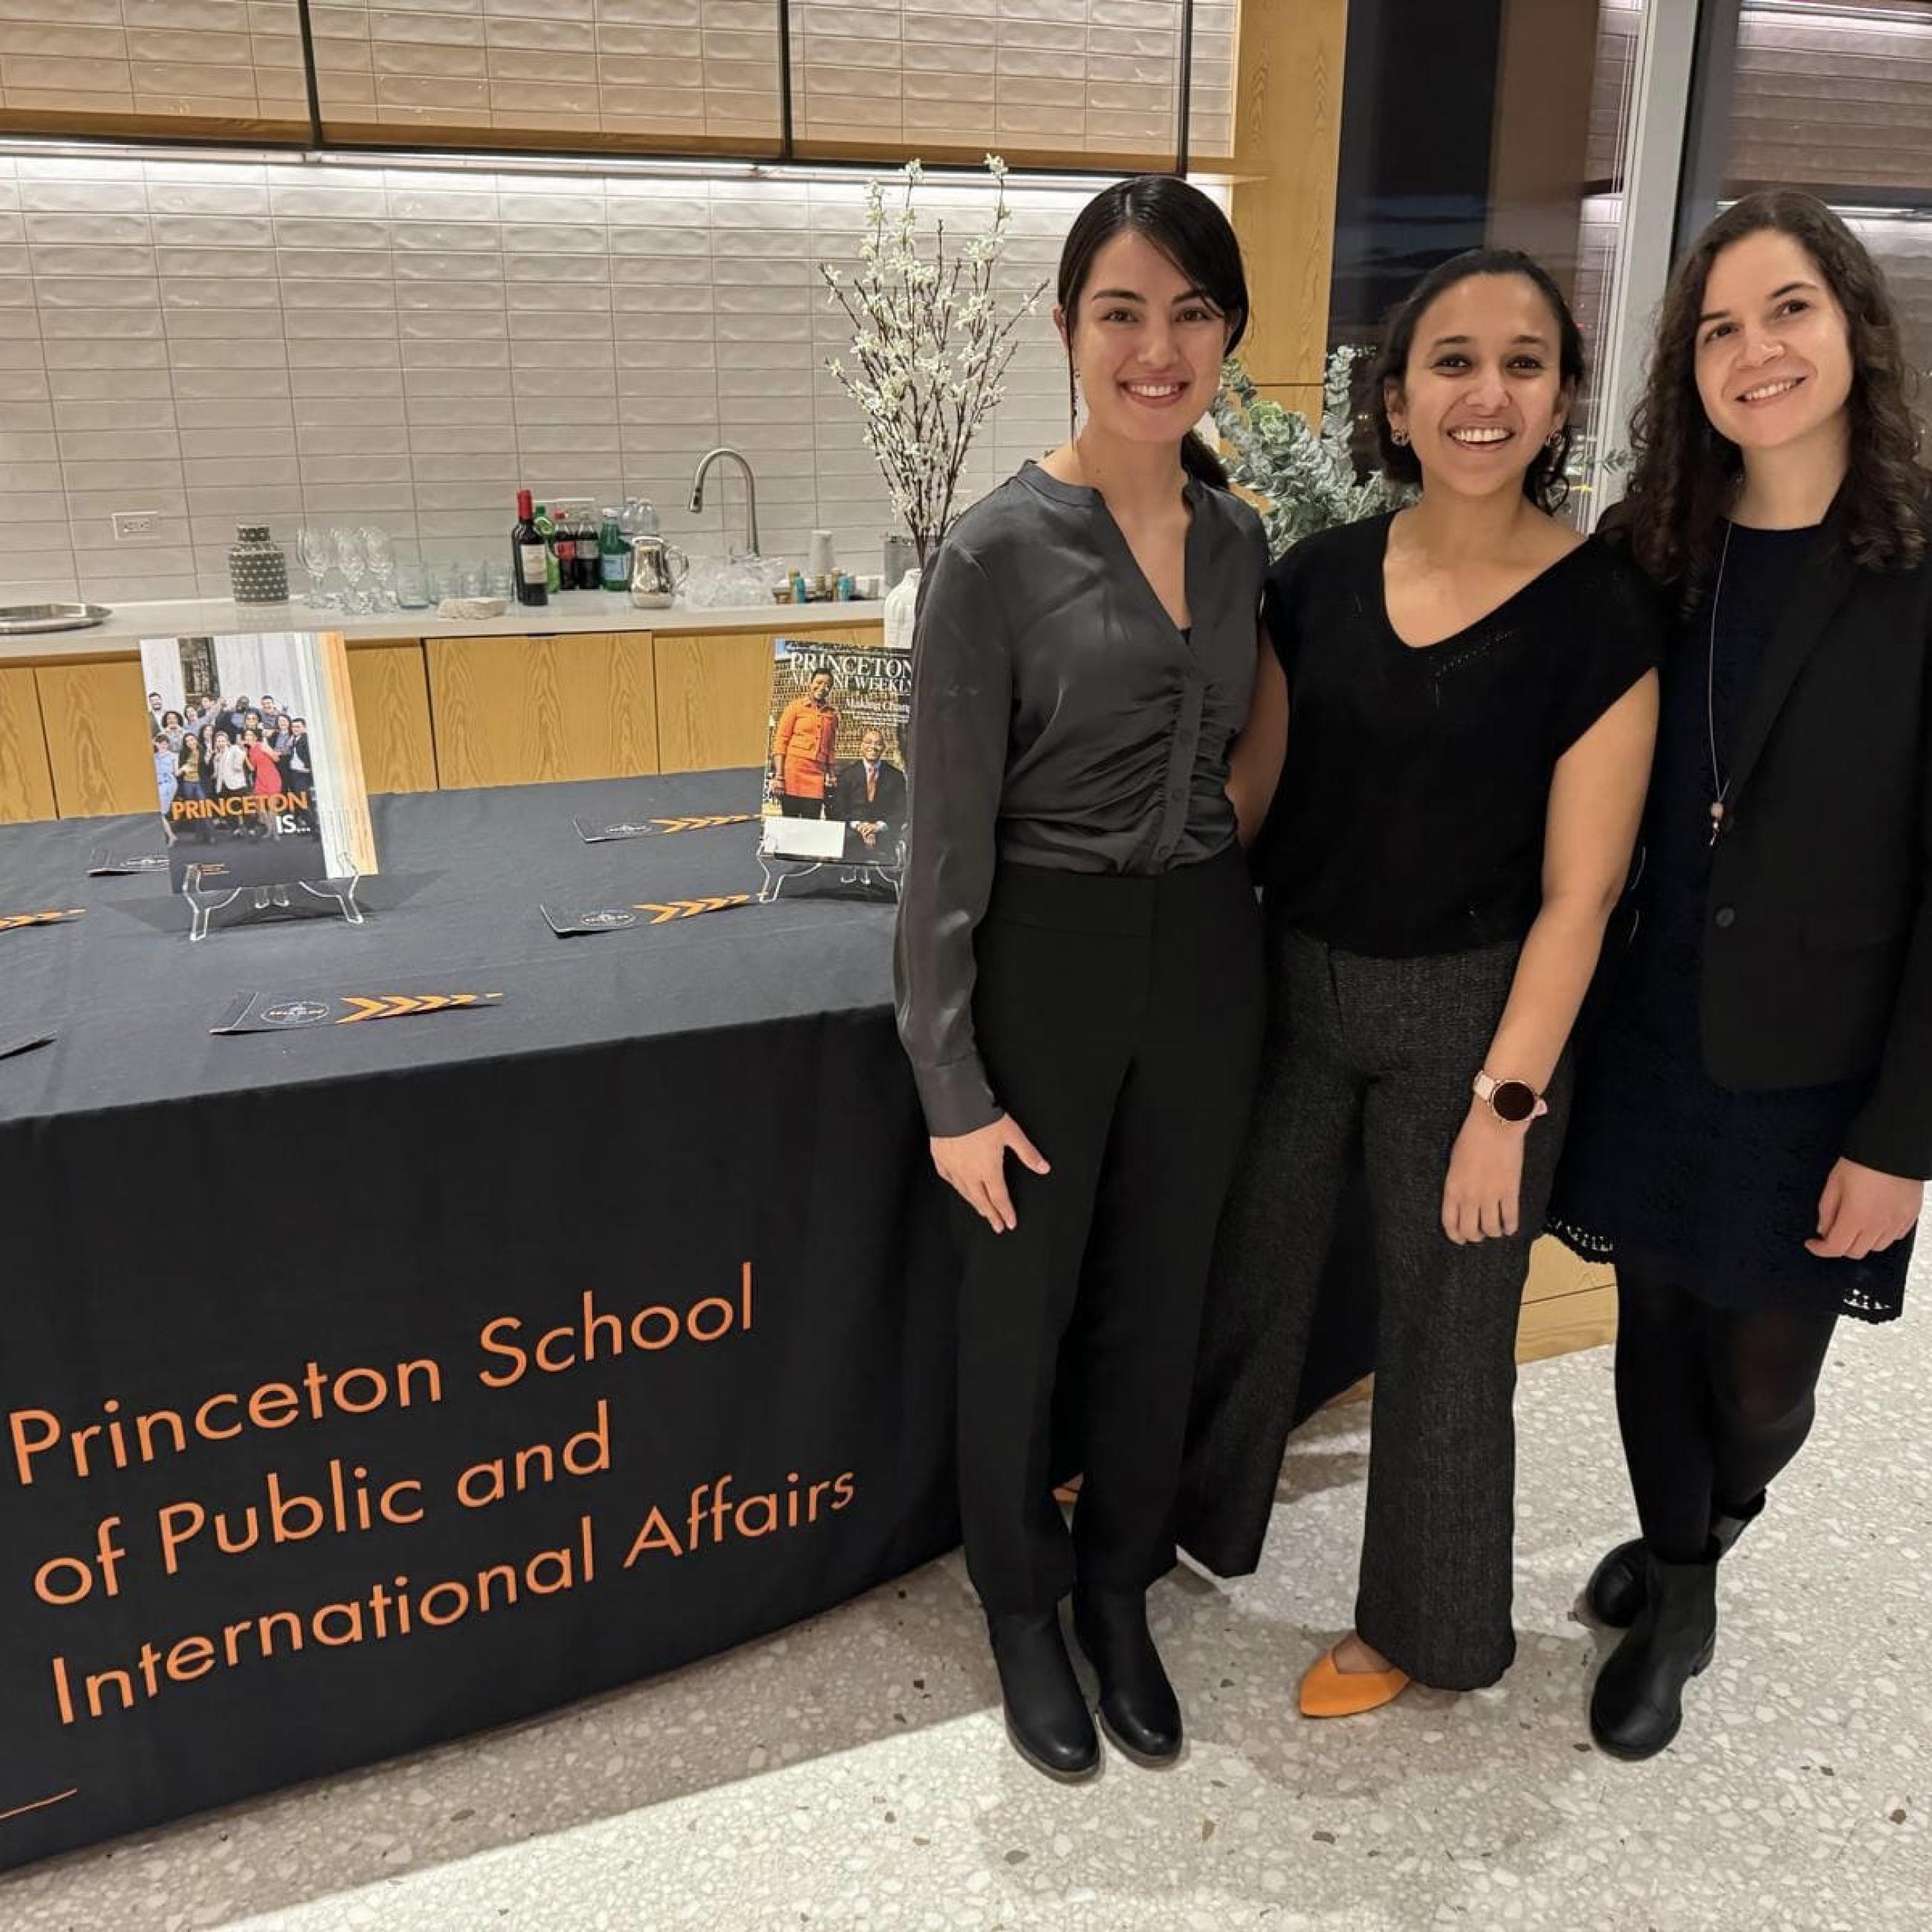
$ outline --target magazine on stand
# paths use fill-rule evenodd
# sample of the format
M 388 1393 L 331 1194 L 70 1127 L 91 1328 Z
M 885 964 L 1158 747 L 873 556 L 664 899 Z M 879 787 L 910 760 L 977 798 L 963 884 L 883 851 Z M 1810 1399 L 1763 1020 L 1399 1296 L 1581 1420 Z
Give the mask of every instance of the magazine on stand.
M 895 869 L 902 861 L 908 795 L 904 748 L 911 700 L 910 650 L 780 637 L 776 640 L 769 712 L 760 852 L 766 856 Z
M 274 632 L 143 639 L 141 649 L 148 728 L 170 880 L 175 891 L 208 890 L 346 880 L 375 873 L 377 866 L 344 639 L 336 632 Z

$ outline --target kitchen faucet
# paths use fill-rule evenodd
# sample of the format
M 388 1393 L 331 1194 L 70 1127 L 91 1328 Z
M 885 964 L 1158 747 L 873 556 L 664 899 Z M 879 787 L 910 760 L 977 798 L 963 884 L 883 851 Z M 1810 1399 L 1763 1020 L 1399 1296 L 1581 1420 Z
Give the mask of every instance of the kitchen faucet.
M 703 509 L 705 480 L 710 467 L 722 458 L 730 458 L 742 470 L 747 495 L 747 536 L 749 553 L 754 556 L 759 554 L 759 536 L 757 518 L 755 483 L 751 465 L 741 452 L 727 446 L 714 448 L 703 457 L 697 466 L 688 506 L 694 514 Z

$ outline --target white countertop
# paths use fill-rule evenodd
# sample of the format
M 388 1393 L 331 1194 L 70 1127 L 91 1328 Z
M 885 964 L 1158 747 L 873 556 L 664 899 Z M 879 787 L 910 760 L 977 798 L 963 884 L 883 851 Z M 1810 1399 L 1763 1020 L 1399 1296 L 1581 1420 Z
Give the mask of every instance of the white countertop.
M 0 637 L 0 664 L 121 654 L 149 637 L 216 635 L 295 629 L 335 630 L 350 640 L 431 637 L 548 635 L 625 631 L 702 632 L 806 629 L 879 622 L 884 604 L 876 601 L 702 608 L 638 609 L 616 594 L 588 591 L 561 593 L 542 608 L 511 604 L 502 616 L 482 620 L 442 618 L 433 608 L 353 618 L 313 610 L 298 599 L 285 604 L 238 604 L 230 600 L 181 600 L 118 604 L 103 623 L 85 628 Z

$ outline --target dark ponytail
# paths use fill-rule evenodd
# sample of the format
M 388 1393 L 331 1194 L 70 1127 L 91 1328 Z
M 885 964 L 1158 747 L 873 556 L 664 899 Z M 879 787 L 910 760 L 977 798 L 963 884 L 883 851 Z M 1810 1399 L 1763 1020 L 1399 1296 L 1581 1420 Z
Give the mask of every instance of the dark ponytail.
M 1115 182 L 1093 197 L 1077 217 L 1066 239 L 1059 266 L 1056 295 L 1062 314 L 1068 319 L 1070 434 L 1074 425 L 1076 407 L 1070 338 L 1078 304 L 1096 256 L 1106 244 L 1124 231 L 1138 232 L 1164 254 L 1210 302 L 1228 326 L 1226 354 L 1232 356 L 1245 333 L 1250 317 L 1249 294 L 1239 243 L 1225 214 L 1210 197 L 1173 175 L 1146 175 Z M 1216 489 L 1228 488 L 1228 474 L 1214 452 L 1192 430 L 1181 440 L 1180 460 L 1187 476 Z

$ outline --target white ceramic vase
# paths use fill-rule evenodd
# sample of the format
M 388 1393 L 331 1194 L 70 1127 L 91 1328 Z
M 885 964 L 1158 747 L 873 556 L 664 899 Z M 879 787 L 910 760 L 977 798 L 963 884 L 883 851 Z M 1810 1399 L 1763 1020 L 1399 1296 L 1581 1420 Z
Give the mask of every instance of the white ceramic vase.
M 916 566 L 910 569 L 883 600 L 884 643 L 885 648 L 910 650 L 912 642 L 920 572 Z

